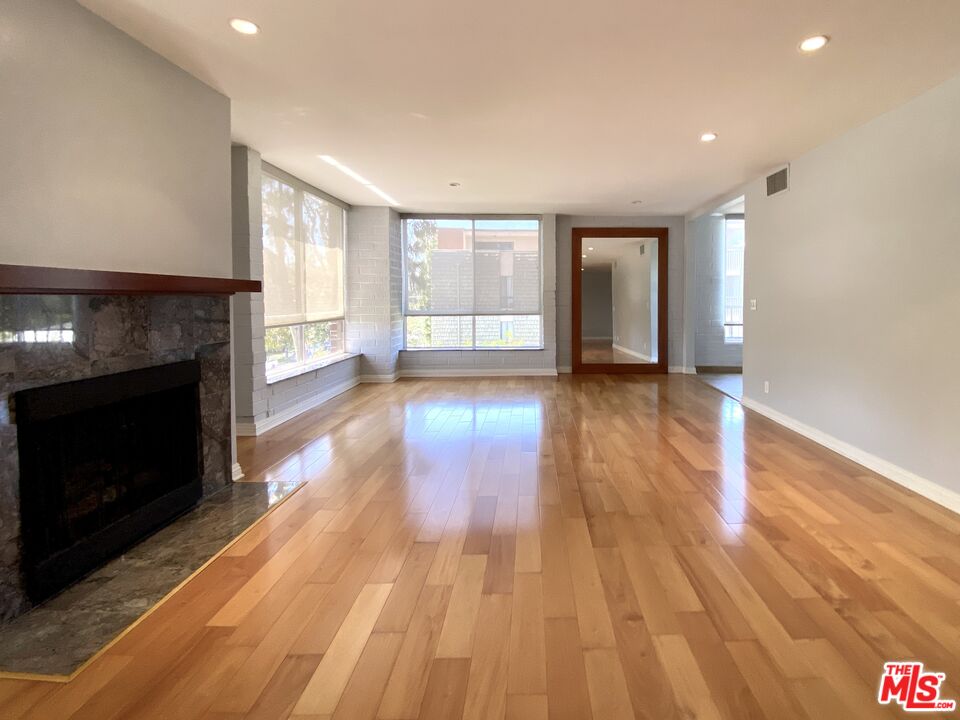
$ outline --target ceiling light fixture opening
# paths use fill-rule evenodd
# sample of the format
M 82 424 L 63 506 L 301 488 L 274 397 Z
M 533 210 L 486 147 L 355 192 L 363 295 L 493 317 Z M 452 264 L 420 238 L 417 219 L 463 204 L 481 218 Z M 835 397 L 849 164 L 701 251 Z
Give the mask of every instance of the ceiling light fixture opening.
M 246 35 L 254 35 L 258 33 L 260 29 L 258 25 L 252 21 L 240 18 L 234 18 L 230 20 L 230 26 L 238 33 Z
M 821 49 L 827 45 L 829 41 L 829 37 L 825 35 L 816 35 L 807 38 L 802 41 L 799 46 L 800 51 L 806 53 L 812 53 Z
M 461 187 L 461 183 L 459 182 L 454 181 L 449 183 L 449 186 L 453 188 L 457 188 Z
M 371 182 L 358 173 L 329 155 L 318 155 L 317 157 L 359 183 L 392 205 L 396 206 L 400 203 L 377 187 Z
M 644 201 L 640 200 L 633 200 L 631 204 L 636 205 L 640 205 Z
M 701 142 L 709 143 L 715 141 L 718 137 L 718 133 L 711 131 L 703 133 L 700 137 Z
M 585 258 L 583 259 L 587 258 L 587 255 L 586 254 L 582 254 L 582 258 Z
M 592 247 L 588 247 L 589 252 L 590 251 L 592 251 L 595 249 Z

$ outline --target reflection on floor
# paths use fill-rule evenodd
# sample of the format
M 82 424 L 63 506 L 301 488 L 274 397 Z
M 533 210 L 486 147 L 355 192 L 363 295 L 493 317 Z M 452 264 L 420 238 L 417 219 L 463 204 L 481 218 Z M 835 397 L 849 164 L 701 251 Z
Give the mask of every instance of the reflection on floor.
M 742 374 L 700 374 L 697 377 L 707 384 L 719 390 L 729 396 L 737 400 L 741 400 L 743 393 L 743 378 Z
M 631 364 L 649 362 L 614 348 L 611 340 L 582 340 L 581 355 L 583 364 L 605 364 L 609 363 L 622 364 Z
M 0 671 L 52 675 L 68 675 L 139 618 L 192 573 L 263 515 L 267 510 L 303 484 L 296 482 L 236 483 L 214 494 L 202 504 L 40 606 L 0 627 Z

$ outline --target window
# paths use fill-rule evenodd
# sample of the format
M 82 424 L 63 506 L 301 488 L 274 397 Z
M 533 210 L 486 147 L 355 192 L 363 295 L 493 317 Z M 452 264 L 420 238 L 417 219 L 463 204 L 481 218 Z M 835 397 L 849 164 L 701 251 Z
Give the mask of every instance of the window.
M 344 280 L 344 244 L 345 214 L 342 208 L 306 190 L 264 173 L 262 181 L 262 207 L 266 369 L 268 381 L 275 381 L 316 365 L 343 352 Z
M 743 282 L 745 238 L 745 222 L 742 215 L 727 215 L 724 220 L 724 283 L 723 287 L 724 297 L 723 305 L 724 311 L 724 342 L 729 343 L 743 343 L 743 323 L 744 311 L 743 306 L 744 286 Z
M 542 348 L 542 310 L 540 221 L 536 219 L 434 218 L 416 217 L 403 220 L 405 349 L 513 349 Z

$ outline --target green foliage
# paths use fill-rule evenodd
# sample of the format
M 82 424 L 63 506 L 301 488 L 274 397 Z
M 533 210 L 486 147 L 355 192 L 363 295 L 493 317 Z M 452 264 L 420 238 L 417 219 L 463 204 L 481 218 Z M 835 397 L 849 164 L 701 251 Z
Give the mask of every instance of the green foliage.
M 429 307 L 431 291 L 432 253 L 438 246 L 438 231 L 436 221 L 427 219 L 406 220 L 406 233 L 407 291 L 408 305 L 411 310 L 421 310 Z M 429 337 L 429 320 L 425 326 Z

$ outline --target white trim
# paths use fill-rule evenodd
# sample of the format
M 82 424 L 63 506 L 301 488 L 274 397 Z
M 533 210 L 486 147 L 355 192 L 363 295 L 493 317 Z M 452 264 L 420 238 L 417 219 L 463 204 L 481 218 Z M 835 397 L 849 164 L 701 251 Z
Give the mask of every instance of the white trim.
M 572 374 L 572 366 L 558 366 L 557 369 L 558 374 Z
M 614 343 L 612 346 L 614 350 L 617 350 L 623 353 L 639 359 L 645 362 L 651 362 L 652 360 L 650 356 L 642 353 L 637 352 L 623 346 Z
M 602 340 L 607 341 L 611 341 L 614 339 L 610 336 L 584 336 L 580 339 L 584 340 L 595 341 Z
M 242 468 L 238 462 L 234 462 L 232 468 L 232 480 L 235 482 L 241 480 L 244 476 Z
M 237 436 L 258 436 L 343 393 L 359 384 L 359 378 L 355 377 L 330 387 L 284 410 L 252 423 L 237 423 Z
M 360 375 L 357 380 L 361 383 L 391 383 L 395 382 L 399 379 L 400 375 L 399 371 L 389 374 Z
M 960 494 L 912 472 L 777 411 L 748 397 L 741 398 L 742 405 L 799 434 L 936 503 L 955 512 L 960 514 Z
M 429 378 L 456 377 L 493 377 L 546 376 L 556 376 L 558 371 L 554 368 L 526 368 L 508 369 L 504 368 L 486 369 L 431 368 L 419 368 L 415 369 L 400 370 L 401 377 Z
M 668 373 L 675 374 L 681 374 L 696 375 L 697 373 L 695 367 L 674 366 L 670 366 L 668 369 Z

